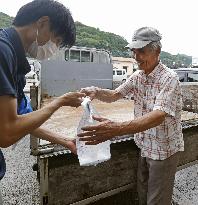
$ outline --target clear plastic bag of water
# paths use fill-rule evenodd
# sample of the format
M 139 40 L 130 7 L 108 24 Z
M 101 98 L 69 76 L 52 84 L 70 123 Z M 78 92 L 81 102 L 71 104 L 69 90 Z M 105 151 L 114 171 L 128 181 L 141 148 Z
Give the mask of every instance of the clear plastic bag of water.
M 111 158 L 110 147 L 110 140 L 103 142 L 97 145 L 85 145 L 85 142 L 83 141 L 79 141 L 79 140 L 78 136 L 76 140 L 77 151 L 79 162 L 81 166 L 87 166 L 96 165 L 100 163 L 108 160 Z M 79 133 L 84 132 L 80 129 L 83 127 L 96 124 L 97 122 L 92 118 L 93 114 L 95 116 L 99 116 L 98 114 L 91 104 L 91 101 L 89 97 L 85 97 L 82 103 L 82 104 L 84 111 L 83 115 L 79 123 L 78 130 L 77 128 L 77 133 Z

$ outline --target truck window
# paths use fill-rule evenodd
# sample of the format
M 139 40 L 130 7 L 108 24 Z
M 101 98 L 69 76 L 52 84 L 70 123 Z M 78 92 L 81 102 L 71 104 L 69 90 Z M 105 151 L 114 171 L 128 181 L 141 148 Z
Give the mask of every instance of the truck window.
M 190 82 L 198 82 L 198 73 L 194 72 L 189 72 L 187 77 L 187 81 Z
M 80 50 L 70 50 L 70 61 L 79 62 L 80 62 Z
M 81 62 L 90 62 L 90 51 L 81 51 Z
M 185 72 L 180 71 L 176 71 L 176 73 L 177 73 L 179 77 L 179 81 L 181 82 L 185 82 Z
M 109 54 L 105 51 L 98 51 L 96 52 L 98 63 L 110 64 L 111 62 L 111 60 Z
M 123 66 L 123 69 L 126 70 L 127 73 L 128 67 L 128 66 Z
M 98 63 L 103 64 L 101 63 L 107 64 L 111 64 L 111 55 L 106 51 L 94 49 L 77 47 L 72 48 L 68 49 L 63 49 L 60 51 L 55 55 L 54 55 L 53 59 L 57 59 L 61 60 L 63 59 L 66 61 L 83 62 L 89 62 Z
M 121 70 L 117 70 L 117 75 L 122 75 L 122 71 Z

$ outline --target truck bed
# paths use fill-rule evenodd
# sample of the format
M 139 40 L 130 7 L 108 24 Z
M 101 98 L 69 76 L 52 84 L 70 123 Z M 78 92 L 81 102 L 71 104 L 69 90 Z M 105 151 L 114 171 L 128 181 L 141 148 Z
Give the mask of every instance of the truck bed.
M 97 201 L 93 204 L 119 204 L 123 203 L 128 205 L 133 204 L 137 204 L 137 194 L 136 189 L 137 163 L 139 154 L 139 150 L 132 139 L 133 136 L 123 136 L 114 140 L 111 145 L 111 159 L 95 167 L 80 167 L 77 156 L 73 155 L 66 149 L 57 145 L 49 144 L 41 144 L 37 157 L 39 170 L 38 171 L 40 182 L 40 193 L 41 201 L 49 201 L 49 204 L 92 204 L 92 202 Z M 184 140 L 185 142 L 185 150 L 181 155 L 178 169 L 182 169 L 197 163 L 197 153 L 198 139 L 197 134 L 198 120 L 198 114 L 185 111 L 183 111 L 182 114 Z M 71 139 L 75 137 L 77 127 L 83 111 L 82 107 L 77 108 L 63 107 L 55 112 L 47 122 L 43 126 L 47 127 L 52 130 L 63 134 Z M 131 100 L 122 99 L 116 102 L 108 104 L 95 100 L 92 103 L 101 116 L 118 121 L 133 119 L 133 101 Z M 42 106 L 44 106 L 53 100 L 53 98 L 49 98 L 42 101 Z M 41 143 L 47 143 L 45 140 Z
M 75 108 L 65 106 L 56 111 L 51 117 L 43 126 L 61 134 L 63 134 L 68 138 L 72 139 L 76 137 L 76 131 L 79 122 L 83 113 L 83 107 Z M 124 121 L 133 119 L 134 117 L 133 112 L 134 104 L 135 103 L 131 100 L 122 99 L 112 103 L 105 103 L 98 100 L 93 100 L 92 103 L 93 105 L 102 117 L 105 117 L 112 120 L 119 121 Z M 184 111 L 182 111 L 182 121 L 186 121 L 198 119 L 198 114 L 190 112 Z M 42 103 L 42 107 L 51 102 L 54 98 L 45 98 Z
M 54 113 L 49 120 L 45 122 L 43 126 L 61 134 L 63 134 L 68 138 L 75 138 L 76 134 L 77 127 L 83 113 L 83 109 L 82 107 L 76 108 L 68 107 L 66 106 L 61 108 Z M 116 102 L 110 103 L 105 103 L 97 100 L 93 100 L 92 103 L 95 108 L 102 117 L 105 117 L 112 120 L 119 121 L 128 120 L 133 119 L 133 101 L 125 100 L 123 99 Z M 50 102 L 55 98 L 45 98 L 42 103 L 42 107 Z

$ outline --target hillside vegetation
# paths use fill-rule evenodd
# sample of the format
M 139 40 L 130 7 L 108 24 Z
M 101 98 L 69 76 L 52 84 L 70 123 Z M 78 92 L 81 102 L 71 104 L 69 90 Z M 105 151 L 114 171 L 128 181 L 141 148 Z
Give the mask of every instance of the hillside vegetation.
M 11 25 L 13 18 L 14 17 L 11 17 L 8 15 L 1 12 L 0 13 L 0 28 L 9 27 Z
M 106 32 L 102 31 L 98 28 L 87 26 L 79 22 L 76 22 L 76 27 L 77 33 L 75 46 L 91 47 L 109 50 L 112 54 L 113 56 L 124 57 L 130 57 L 130 54 L 125 47 L 128 43 L 127 40 L 120 36 L 113 33 Z M 162 51 L 160 57 L 162 62 L 167 65 L 167 66 L 172 68 L 183 67 L 188 67 L 190 66 L 192 61 L 192 57 L 184 54 L 181 54 L 173 55 L 167 52 Z M 11 25 L 13 18 L 4 13 L 0 12 L 0 28 L 8 27 Z

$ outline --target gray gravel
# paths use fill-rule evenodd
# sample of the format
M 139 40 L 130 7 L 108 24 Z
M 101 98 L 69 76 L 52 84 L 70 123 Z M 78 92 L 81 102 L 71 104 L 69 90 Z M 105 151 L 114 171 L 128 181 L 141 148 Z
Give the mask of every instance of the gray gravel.
M 176 205 L 198 205 L 198 164 L 196 165 L 195 165 L 179 171 L 177 172 L 176 177 L 174 189 L 173 199 Z
M 5 177 L 2 179 L 1 183 L 2 195 L 4 203 L 4 205 L 39 205 L 39 186 L 36 178 L 36 174 L 37 173 L 32 170 L 32 165 L 36 162 L 36 158 L 32 156 L 30 156 L 30 149 L 29 136 L 27 136 L 17 144 L 16 148 L 13 151 L 11 147 L 3 150 L 5 158 L 6 158 L 7 170 Z
M 24 140 L 20 142 L 13 151 L 12 148 L 3 149 L 7 164 L 7 171 L 6 175 L 1 182 L 2 192 L 4 203 L 4 205 L 39 205 L 39 186 L 36 177 L 36 172 L 32 171 L 32 166 L 36 161 L 36 157 L 30 156 L 29 139 L 28 135 Z M 194 165 L 194 166 L 178 171 L 176 175 L 176 179 L 175 184 L 173 197 L 174 205 L 198 205 L 198 165 Z

